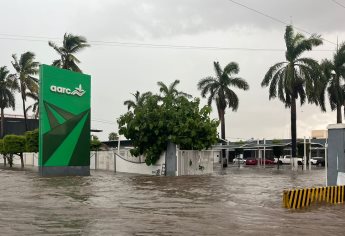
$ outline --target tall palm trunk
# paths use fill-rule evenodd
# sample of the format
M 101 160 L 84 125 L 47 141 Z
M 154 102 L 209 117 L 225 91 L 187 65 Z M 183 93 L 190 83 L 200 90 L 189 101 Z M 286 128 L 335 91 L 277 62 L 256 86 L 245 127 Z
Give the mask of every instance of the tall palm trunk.
M 224 110 L 219 107 L 218 108 L 218 112 L 219 118 L 221 125 L 221 136 L 222 142 L 226 142 L 224 141 L 225 139 L 225 110 Z M 226 150 L 224 149 L 222 149 L 222 157 L 226 157 Z
M 4 135 L 4 108 L 1 108 L 1 130 L 0 135 L 2 139 Z
M 342 113 L 341 109 L 342 105 L 341 104 L 337 104 L 337 123 L 342 123 Z
M 296 153 L 297 141 L 297 136 L 296 119 L 296 99 L 293 95 L 292 97 L 291 106 L 291 140 L 292 156 L 293 158 L 296 157 L 297 151 Z
M 25 96 L 23 95 L 23 91 L 22 93 L 22 97 L 23 107 L 24 119 L 25 127 L 25 131 L 28 131 L 27 120 L 26 108 L 25 103 Z
M 225 111 L 223 110 L 220 111 L 220 115 L 219 119 L 220 117 L 221 127 L 221 137 L 223 140 L 227 140 L 225 138 Z

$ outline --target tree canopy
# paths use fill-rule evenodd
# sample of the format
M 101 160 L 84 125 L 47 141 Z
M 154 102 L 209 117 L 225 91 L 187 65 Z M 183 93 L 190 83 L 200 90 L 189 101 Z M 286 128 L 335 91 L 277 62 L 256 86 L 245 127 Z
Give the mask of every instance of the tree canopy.
M 189 149 L 200 150 L 211 147 L 217 140 L 217 131 L 218 121 L 210 119 L 209 115 L 211 111 L 210 107 L 206 106 L 199 108 L 200 99 L 196 99 L 189 101 L 185 96 L 179 96 L 175 97 L 173 102 L 161 103 L 159 96 L 152 95 L 147 97 L 141 106 L 136 107 L 133 111 L 129 111 L 123 115 L 118 119 L 119 129 L 119 133 L 132 140 L 134 147 L 131 151 L 133 156 L 146 155 L 146 165 L 155 164 L 163 151 L 165 151 L 169 142 L 179 145 L 181 149 Z

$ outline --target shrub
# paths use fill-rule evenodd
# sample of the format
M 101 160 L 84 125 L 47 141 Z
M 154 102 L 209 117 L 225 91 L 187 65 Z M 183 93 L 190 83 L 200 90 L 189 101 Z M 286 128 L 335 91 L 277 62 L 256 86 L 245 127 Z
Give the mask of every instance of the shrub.
M 0 154 L 4 155 L 5 154 L 4 149 L 4 140 L 2 139 L 0 139 Z
M 102 143 L 98 140 L 90 140 L 90 150 L 92 151 L 96 151 L 100 148 L 101 144 Z
M 38 152 L 39 133 L 37 129 L 33 131 L 28 131 L 25 133 L 26 145 L 26 151 L 29 152 Z
M 4 142 L 4 149 L 5 153 L 12 154 L 17 154 L 25 152 L 26 141 L 25 136 L 13 135 L 6 135 L 3 140 Z

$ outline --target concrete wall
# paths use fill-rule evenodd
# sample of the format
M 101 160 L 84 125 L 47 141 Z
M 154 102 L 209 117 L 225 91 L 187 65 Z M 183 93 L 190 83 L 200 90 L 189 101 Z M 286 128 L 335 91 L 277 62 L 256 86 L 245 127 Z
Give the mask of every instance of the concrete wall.
M 203 151 L 183 150 L 179 150 L 177 153 L 177 175 L 181 176 L 182 175 L 196 175 L 209 174 L 213 172 L 214 158 L 216 156 L 220 157 L 220 152 L 218 151 L 207 150 Z
M 106 151 L 90 152 L 90 169 L 95 170 L 104 170 L 108 171 L 149 175 L 160 175 L 162 171 L 162 166 L 165 162 L 165 153 L 163 153 L 157 163 L 151 166 L 147 166 L 144 161 L 144 157 L 135 157 L 131 155 L 129 149 L 120 150 L 121 157 L 117 156 L 114 151 Z M 181 150 L 177 150 L 176 154 L 177 156 L 177 169 L 175 175 L 195 175 L 208 174 L 213 172 L 213 164 L 215 156 L 220 156 L 219 151 L 201 151 Z M 27 166 L 38 166 L 38 153 L 24 153 L 24 164 Z M 19 157 L 14 157 L 14 163 L 15 167 L 20 167 L 20 161 Z M 0 158 L 0 163 L 3 163 L 3 157 Z

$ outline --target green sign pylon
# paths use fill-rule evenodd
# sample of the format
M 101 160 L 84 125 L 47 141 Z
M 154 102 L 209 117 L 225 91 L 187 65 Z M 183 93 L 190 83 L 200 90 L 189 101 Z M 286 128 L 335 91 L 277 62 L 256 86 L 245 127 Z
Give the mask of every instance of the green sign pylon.
M 40 65 L 40 83 L 39 106 L 40 113 L 39 136 L 39 158 L 40 174 L 44 176 L 75 175 L 90 175 L 90 110 L 91 88 L 90 84 L 91 76 L 45 65 Z

